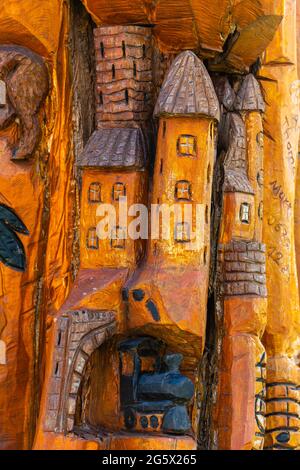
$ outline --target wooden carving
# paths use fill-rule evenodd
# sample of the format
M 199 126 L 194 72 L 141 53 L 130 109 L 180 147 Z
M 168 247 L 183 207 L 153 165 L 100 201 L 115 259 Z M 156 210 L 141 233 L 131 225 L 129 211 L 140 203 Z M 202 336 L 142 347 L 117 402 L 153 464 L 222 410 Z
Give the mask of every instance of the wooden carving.
M 0 130 L 6 129 L 13 121 L 17 120 L 20 127 L 20 137 L 17 143 L 13 146 L 12 159 L 19 160 L 25 159 L 31 156 L 37 145 L 40 137 L 40 126 L 37 114 L 48 92 L 49 85 L 47 69 L 42 59 L 31 51 L 17 46 L 0 46 L 0 75 L 2 86 L 2 96 L 0 112 Z
M 300 234 L 298 146 L 299 136 L 299 75 L 297 64 L 296 0 L 241 2 L 194 0 L 137 1 L 111 0 L 7 0 L 0 12 L 0 449 L 135 450 L 300 450 L 300 304 L 299 300 Z

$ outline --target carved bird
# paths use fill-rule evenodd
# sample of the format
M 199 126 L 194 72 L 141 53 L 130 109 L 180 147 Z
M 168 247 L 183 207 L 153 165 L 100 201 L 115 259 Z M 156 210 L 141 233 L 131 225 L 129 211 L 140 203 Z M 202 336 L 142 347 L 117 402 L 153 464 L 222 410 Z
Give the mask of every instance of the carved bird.
M 49 84 L 47 67 L 41 57 L 25 48 L 17 46 L 4 45 L 0 47 L 0 79 L 6 86 L 6 100 L 0 104 L 0 130 L 5 129 L 14 121 L 18 118 L 21 132 L 21 136 L 17 144 L 12 150 L 13 154 L 12 158 L 16 160 L 25 159 L 30 157 L 34 151 L 39 141 L 41 132 L 38 117 L 38 112 L 49 90 Z
M 29 231 L 21 220 L 13 210 L 4 204 L 0 204 L 0 261 L 7 266 L 15 270 L 23 272 L 26 270 L 26 257 L 24 247 L 21 241 L 15 232 L 25 235 L 29 235 Z

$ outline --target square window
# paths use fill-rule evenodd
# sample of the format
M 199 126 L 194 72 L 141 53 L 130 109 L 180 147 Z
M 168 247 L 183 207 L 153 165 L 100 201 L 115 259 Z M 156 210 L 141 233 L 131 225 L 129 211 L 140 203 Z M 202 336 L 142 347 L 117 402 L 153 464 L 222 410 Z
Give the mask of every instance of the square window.
M 195 157 L 197 152 L 197 150 L 196 137 L 195 137 L 191 135 L 182 135 L 178 138 L 177 145 L 177 152 L 179 156 L 186 156 Z
M 97 250 L 99 247 L 99 241 L 95 227 L 88 229 L 87 240 L 87 247 L 88 249 Z
M 113 185 L 113 200 L 115 201 L 119 201 L 120 197 L 125 197 L 126 195 L 126 189 L 124 184 L 119 182 Z
M 242 223 L 249 224 L 250 222 L 250 204 L 246 203 L 242 203 L 240 207 L 240 220 Z
M 190 242 L 190 227 L 189 223 L 185 222 L 181 223 L 177 223 L 175 231 L 175 241 L 181 243 L 185 243 Z
M 183 180 L 176 182 L 175 191 L 175 198 L 179 200 L 191 200 L 191 185 L 188 181 L 184 180 Z
M 100 183 L 91 183 L 89 190 L 88 198 L 90 203 L 97 203 L 101 202 L 101 187 Z
M 111 235 L 111 247 L 114 249 L 125 249 L 126 237 L 126 230 L 121 227 L 116 227 L 112 230 Z

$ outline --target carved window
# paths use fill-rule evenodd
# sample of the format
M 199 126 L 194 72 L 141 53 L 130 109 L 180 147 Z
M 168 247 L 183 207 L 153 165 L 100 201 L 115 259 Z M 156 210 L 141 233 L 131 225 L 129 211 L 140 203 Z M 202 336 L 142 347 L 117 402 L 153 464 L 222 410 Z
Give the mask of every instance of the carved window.
M 113 200 L 115 201 L 119 201 L 120 197 L 125 197 L 126 195 L 126 188 L 124 184 L 120 182 L 116 183 L 115 183 L 113 187 Z
M 250 204 L 246 203 L 242 203 L 240 207 L 240 220 L 242 223 L 249 224 L 250 222 Z
M 189 223 L 185 222 L 181 223 L 177 223 L 175 230 L 175 238 L 176 242 L 183 243 L 191 242 L 190 241 L 190 227 Z
M 111 247 L 114 249 L 125 249 L 126 237 L 126 232 L 124 228 L 117 226 L 112 229 L 111 236 Z
M 264 147 L 264 136 L 263 132 L 259 132 L 256 137 L 256 140 L 259 147 L 262 148 Z
M 105 51 L 103 42 L 101 42 L 100 45 L 101 57 L 104 58 L 105 56 Z
M 175 195 L 176 199 L 181 200 L 191 200 L 191 184 L 189 181 L 183 180 L 181 180 L 177 182 L 175 188 Z
M 93 183 L 92 182 L 89 188 L 88 197 L 90 203 L 97 203 L 101 202 L 101 184 L 96 182 Z
M 177 145 L 177 152 L 179 156 L 187 156 L 194 157 L 196 156 L 197 148 L 196 137 L 195 137 L 191 135 L 182 135 L 178 138 Z
M 88 230 L 87 239 L 87 248 L 93 250 L 97 250 L 99 247 L 99 241 L 95 227 L 93 227 Z
M 125 41 L 122 41 L 122 50 L 123 58 L 126 58 L 126 45 Z
M 0 80 L 0 107 L 2 107 L 6 106 L 6 85 L 4 81 Z
M 260 220 L 263 220 L 263 201 L 261 201 L 258 208 L 258 215 Z

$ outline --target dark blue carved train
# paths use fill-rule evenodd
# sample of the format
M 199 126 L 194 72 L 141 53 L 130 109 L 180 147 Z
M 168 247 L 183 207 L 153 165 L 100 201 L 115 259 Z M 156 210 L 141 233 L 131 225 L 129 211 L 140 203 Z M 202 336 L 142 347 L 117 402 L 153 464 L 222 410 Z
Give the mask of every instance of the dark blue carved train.
M 131 431 L 172 433 L 179 434 L 185 434 L 192 428 L 188 412 L 188 406 L 194 394 L 194 385 L 192 381 L 180 373 L 179 368 L 183 358 L 182 354 L 165 354 L 166 347 L 161 341 L 148 337 L 139 337 L 121 342 L 118 348 L 120 355 L 121 379 L 121 403 L 126 429 Z

